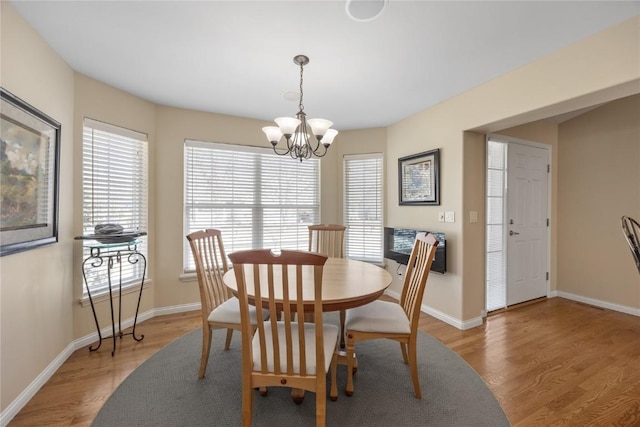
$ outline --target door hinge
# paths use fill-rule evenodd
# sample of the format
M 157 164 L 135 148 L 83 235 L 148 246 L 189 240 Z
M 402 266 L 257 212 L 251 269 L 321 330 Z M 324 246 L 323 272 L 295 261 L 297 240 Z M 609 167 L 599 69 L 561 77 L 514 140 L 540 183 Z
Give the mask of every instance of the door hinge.
M 547 173 L 550 173 L 550 164 L 548 164 L 547 167 Z
M 549 278 L 549 272 L 546 272 L 546 279 L 548 282 Z
M 548 217 L 546 220 L 546 226 L 549 227 L 550 223 L 550 221 Z

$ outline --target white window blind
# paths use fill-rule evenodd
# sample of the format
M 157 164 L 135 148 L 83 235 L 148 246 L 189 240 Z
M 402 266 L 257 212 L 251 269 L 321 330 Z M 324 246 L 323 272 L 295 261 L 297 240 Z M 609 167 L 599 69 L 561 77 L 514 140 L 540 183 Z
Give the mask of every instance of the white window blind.
M 259 248 L 274 248 L 308 250 L 308 225 L 319 222 L 319 159 L 310 159 L 300 162 L 288 156 L 278 156 L 268 149 L 186 140 L 185 144 L 184 235 L 201 229 L 216 228 L 221 230 L 226 252 Z M 195 271 L 195 266 L 188 242 L 184 240 L 184 272 Z
M 125 231 L 147 231 L 148 150 L 147 135 L 90 119 L 85 118 L 83 124 L 83 234 L 93 234 L 97 224 L 112 223 L 121 225 Z M 87 280 L 90 286 L 98 292 L 107 287 L 107 273 L 104 268 L 87 269 Z M 123 284 L 135 283 L 142 277 L 142 263 L 133 264 L 121 262 Z M 146 238 L 143 238 L 137 247 L 146 257 L 147 251 Z M 85 259 L 89 254 L 89 250 L 84 248 Z
M 347 228 L 345 239 L 345 248 L 346 254 L 349 258 L 378 263 L 382 263 L 383 255 L 383 195 L 382 178 L 383 159 L 382 154 L 378 153 L 360 155 L 348 155 L 344 157 L 344 221 Z

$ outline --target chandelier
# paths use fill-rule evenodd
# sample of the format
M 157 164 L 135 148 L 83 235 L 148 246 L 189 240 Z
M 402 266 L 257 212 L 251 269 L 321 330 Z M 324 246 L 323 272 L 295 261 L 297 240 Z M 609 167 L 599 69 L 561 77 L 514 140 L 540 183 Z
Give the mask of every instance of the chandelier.
M 262 129 L 277 155 L 289 155 L 293 158 L 301 160 L 311 158 L 312 156 L 323 157 L 327 152 L 329 147 L 338 133 L 335 129 L 329 129 L 334 124 L 330 121 L 323 119 L 307 119 L 303 104 L 303 66 L 309 63 L 309 58 L 304 55 L 298 55 L 293 58 L 293 62 L 300 66 L 300 87 L 299 110 L 295 117 L 280 117 L 275 119 L 277 126 L 269 126 Z M 286 147 L 279 148 L 278 143 L 284 135 L 286 142 Z

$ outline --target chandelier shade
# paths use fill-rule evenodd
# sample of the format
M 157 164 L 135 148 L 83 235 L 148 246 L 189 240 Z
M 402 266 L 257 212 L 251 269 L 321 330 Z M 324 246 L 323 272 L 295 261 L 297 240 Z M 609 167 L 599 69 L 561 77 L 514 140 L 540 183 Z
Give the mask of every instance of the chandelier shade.
M 304 55 L 298 55 L 293 58 L 294 63 L 300 66 L 300 87 L 299 110 L 294 117 L 279 117 L 274 120 L 277 126 L 267 126 L 262 129 L 277 155 L 288 155 L 295 159 L 304 160 L 313 156 L 322 157 L 326 154 L 338 131 L 330 128 L 334 123 L 322 118 L 306 119 L 303 102 L 303 66 L 309 63 L 309 58 Z M 284 135 L 286 147 L 279 147 L 278 145 Z

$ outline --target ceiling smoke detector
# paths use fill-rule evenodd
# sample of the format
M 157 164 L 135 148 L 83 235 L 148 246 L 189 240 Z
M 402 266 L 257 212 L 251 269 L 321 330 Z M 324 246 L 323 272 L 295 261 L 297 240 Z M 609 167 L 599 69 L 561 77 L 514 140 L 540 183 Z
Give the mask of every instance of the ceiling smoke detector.
M 346 0 L 345 9 L 348 16 L 353 20 L 359 22 L 367 22 L 375 19 L 382 14 L 388 3 L 388 0 Z

